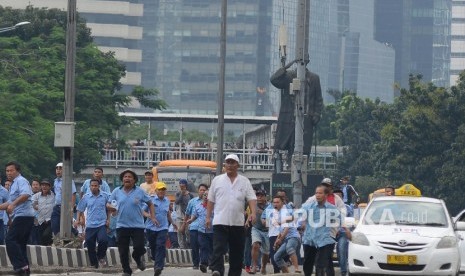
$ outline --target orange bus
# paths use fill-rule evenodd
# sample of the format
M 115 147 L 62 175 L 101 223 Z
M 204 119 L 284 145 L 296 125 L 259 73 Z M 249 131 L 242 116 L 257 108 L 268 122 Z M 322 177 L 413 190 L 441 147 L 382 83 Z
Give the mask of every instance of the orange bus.
M 175 198 L 175 193 L 180 190 L 178 184 L 180 179 L 187 179 L 188 183 L 188 190 L 195 195 L 197 192 L 198 185 L 203 184 L 210 186 L 212 180 L 216 175 L 216 162 L 203 160 L 190 160 L 179 159 L 175 160 L 168 160 L 162 161 L 156 166 L 152 168 L 154 182 L 164 182 L 167 186 L 167 191 L 166 195 L 172 202 Z

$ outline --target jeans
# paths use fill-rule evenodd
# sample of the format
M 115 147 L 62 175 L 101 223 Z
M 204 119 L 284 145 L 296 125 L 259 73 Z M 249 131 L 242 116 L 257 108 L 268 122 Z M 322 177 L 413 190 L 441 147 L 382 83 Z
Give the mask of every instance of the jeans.
M 315 265 L 317 271 L 322 272 L 326 271 L 326 276 L 334 276 L 334 268 L 331 272 L 330 266 L 330 262 L 332 268 L 332 257 L 334 246 L 334 244 L 329 244 L 319 248 L 312 246 L 304 244 L 304 258 L 303 269 L 305 275 L 312 275 L 313 271 L 313 266 Z
M 16 271 L 21 269 L 24 267 L 29 265 L 27 254 L 27 244 L 34 221 L 34 217 L 15 217 L 15 218 L 10 226 L 7 234 L 5 240 L 6 247 L 7 253 L 14 270 Z
M 196 230 L 189 230 L 190 236 L 190 244 L 192 252 L 193 266 L 198 268 L 200 260 L 200 255 L 198 237 L 198 233 L 200 233 Z
M 177 232 L 168 232 L 169 237 L 171 245 L 171 249 L 178 248 L 179 248 L 179 245 L 177 237 Z
M 275 253 L 274 256 L 275 261 L 278 267 L 281 268 L 286 266 L 287 267 L 286 261 L 284 259 L 285 255 L 290 256 L 295 255 L 297 251 L 300 247 L 300 242 L 299 238 L 293 237 L 292 238 L 286 239 Z
M 213 233 L 206 233 L 198 232 L 198 241 L 200 249 L 200 264 L 209 266 L 211 257 L 213 250 Z M 191 244 L 193 240 L 191 238 Z
M 345 275 L 347 273 L 348 257 L 348 240 L 346 235 L 345 232 L 339 232 L 339 235 L 337 243 L 337 253 L 338 261 L 341 273 L 341 274 Z
M 88 254 L 91 266 L 98 267 L 98 260 L 105 258 L 108 245 L 108 239 L 106 231 L 106 227 L 104 224 L 103 226 L 92 228 L 87 227 L 85 235 L 85 243 L 88 250 Z M 98 241 L 97 253 L 95 248 Z
M 245 266 L 251 266 L 251 241 L 252 243 L 250 228 L 246 230 L 245 242 L 244 251 L 244 258 L 243 262 Z
M 242 272 L 242 265 L 244 253 L 245 237 L 244 226 L 213 225 L 213 252 L 211 260 L 211 266 L 214 271 L 218 271 L 221 276 L 224 276 L 224 255 L 229 245 L 229 276 L 240 276 Z
M 151 251 L 152 260 L 154 260 L 155 264 L 154 268 L 158 268 L 163 269 L 165 263 L 166 249 L 165 245 L 166 243 L 168 230 L 154 231 L 147 229 L 146 231 L 150 249 Z
M 129 247 L 130 241 L 132 241 L 133 249 L 132 257 L 138 264 L 141 258 L 146 252 L 144 244 L 144 228 L 117 228 L 117 242 L 120 258 L 121 263 L 123 270 L 123 272 L 132 275 L 132 270 L 129 264 L 129 254 L 130 252 Z

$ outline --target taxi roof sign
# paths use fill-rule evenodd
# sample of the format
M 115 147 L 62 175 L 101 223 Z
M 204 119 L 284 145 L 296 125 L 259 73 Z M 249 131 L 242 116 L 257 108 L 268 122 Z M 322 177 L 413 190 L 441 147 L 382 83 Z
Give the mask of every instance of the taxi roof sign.
M 405 184 L 400 187 L 396 189 L 395 190 L 395 195 L 398 196 L 413 196 L 420 197 L 421 195 L 421 191 L 412 184 Z

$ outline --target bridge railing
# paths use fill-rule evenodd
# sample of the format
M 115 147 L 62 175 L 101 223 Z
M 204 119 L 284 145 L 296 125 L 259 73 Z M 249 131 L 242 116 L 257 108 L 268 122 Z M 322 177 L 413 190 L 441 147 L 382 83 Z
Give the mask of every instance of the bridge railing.
M 194 148 L 189 150 L 185 148 L 138 146 L 134 146 L 130 148 L 122 150 L 114 149 L 104 149 L 101 165 L 112 166 L 117 168 L 122 167 L 143 167 L 150 168 L 157 165 L 160 161 L 175 159 L 188 159 L 216 161 L 217 153 L 215 148 Z M 222 161 L 229 154 L 233 153 L 239 156 L 241 168 L 244 170 L 265 170 L 274 171 L 274 158 L 272 150 L 236 149 L 224 149 Z M 312 153 L 309 159 L 308 166 L 308 170 L 333 171 L 336 169 L 336 161 L 334 156 L 330 153 L 317 153 L 316 156 Z M 287 158 L 285 151 L 280 153 L 283 161 L 283 170 L 289 170 L 291 165 L 286 162 Z

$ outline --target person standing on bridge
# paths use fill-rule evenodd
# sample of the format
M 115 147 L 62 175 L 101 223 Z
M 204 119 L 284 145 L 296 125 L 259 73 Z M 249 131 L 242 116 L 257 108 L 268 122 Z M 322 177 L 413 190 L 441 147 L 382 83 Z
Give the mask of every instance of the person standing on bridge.
M 100 266 L 104 268 L 107 264 L 105 258 L 108 245 L 107 226 L 109 226 L 110 222 L 109 214 L 107 214 L 106 204 L 110 195 L 106 192 L 100 190 L 101 180 L 96 178 L 90 179 L 90 192 L 86 193 L 80 201 L 77 207 L 77 215 L 75 223 L 75 227 L 81 225 L 85 230 L 85 241 L 91 266 L 97 268 Z M 84 218 L 84 211 L 87 210 L 87 218 Z M 96 242 L 98 242 L 98 247 L 96 253 Z
M 34 221 L 35 212 L 32 206 L 31 195 L 32 197 L 32 190 L 28 181 L 21 174 L 21 166 L 16 162 L 10 162 L 5 165 L 7 178 L 12 181 L 11 187 L 9 193 L 9 199 L 7 202 L 0 205 L 0 210 L 6 210 L 13 220 L 9 228 L 5 241 L 7 253 L 16 275 L 30 275 L 30 270 L 26 247 Z
M 226 173 L 216 176 L 212 181 L 208 196 L 207 212 L 205 226 L 209 229 L 213 224 L 213 252 L 211 261 L 211 265 L 213 272 L 213 276 L 224 276 L 224 255 L 229 245 L 229 258 L 230 262 L 229 273 L 230 276 L 237 276 L 241 275 L 245 243 L 245 229 L 244 224 L 245 220 L 243 215 L 244 211 L 245 202 L 247 202 L 251 211 L 250 218 L 251 223 L 255 223 L 256 217 L 256 209 L 257 199 L 249 179 L 246 177 L 238 174 L 239 164 L 239 159 L 237 155 L 233 154 L 228 154 L 225 159 L 225 169 Z M 212 222 L 210 218 L 213 212 L 215 214 Z
M 145 225 L 142 210 L 144 201 L 147 204 L 150 211 L 150 219 L 154 225 L 160 225 L 155 216 L 155 208 L 148 194 L 135 185 L 138 180 L 137 174 L 132 169 L 125 169 L 120 175 L 120 179 L 123 183 L 121 187 L 114 189 L 107 203 L 107 210 L 112 211 L 117 210 L 117 223 L 116 228 L 118 243 L 118 248 L 123 271 L 123 276 L 129 276 L 133 274 L 129 264 L 129 245 L 132 240 L 133 250 L 132 257 L 136 262 L 138 268 L 142 271 L 146 269 L 143 256 L 146 252 L 144 235 Z

